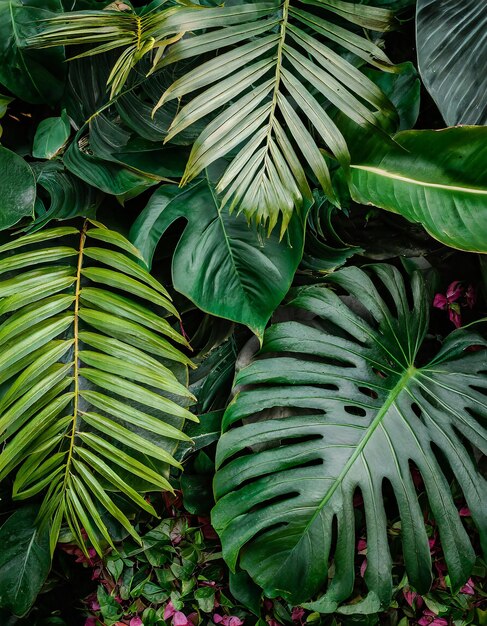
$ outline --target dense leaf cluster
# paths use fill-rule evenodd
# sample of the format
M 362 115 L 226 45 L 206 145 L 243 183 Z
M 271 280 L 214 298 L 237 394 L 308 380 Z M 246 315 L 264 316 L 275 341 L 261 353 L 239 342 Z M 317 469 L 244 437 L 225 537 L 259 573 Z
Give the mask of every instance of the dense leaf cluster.
M 486 7 L 484 3 L 435 0 L 244 0 L 183 2 L 176 0 L 0 0 L 0 523 L 0 623 L 65 624 L 54 609 L 44 620 L 39 591 L 48 591 L 72 566 L 65 560 L 73 553 L 102 585 L 89 598 L 87 624 L 252 625 L 386 623 L 485 623 L 478 580 L 485 574 L 487 488 L 485 483 L 487 366 L 484 326 L 487 292 L 487 246 Z

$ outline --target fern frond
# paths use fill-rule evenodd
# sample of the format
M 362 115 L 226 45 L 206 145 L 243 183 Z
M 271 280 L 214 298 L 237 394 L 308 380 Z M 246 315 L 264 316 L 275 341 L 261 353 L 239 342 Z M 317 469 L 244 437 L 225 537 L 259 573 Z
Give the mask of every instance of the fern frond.
M 50 526 L 51 550 L 55 546 L 62 523 L 67 522 L 77 540 L 83 544 L 83 528 L 96 551 L 102 552 L 103 542 L 112 543 L 100 511 L 106 510 L 137 540 L 138 535 L 110 493 L 119 492 L 155 516 L 156 512 L 139 492 L 154 489 L 173 490 L 167 478 L 169 466 L 181 468 L 173 455 L 178 442 L 190 439 L 181 430 L 185 419 L 196 420 L 186 407 L 193 399 L 183 375 L 190 361 L 176 345 L 187 346 L 186 340 L 169 324 L 166 315 L 178 315 L 166 290 L 136 262 L 141 253 L 121 235 L 96 223 L 86 222 L 82 229 L 62 226 L 22 237 L 0 247 L 0 274 L 7 274 L 0 282 L 0 347 L 0 377 L 3 392 L 0 399 L 0 442 L 5 445 L 0 457 L 0 480 L 16 471 L 13 488 L 13 499 L 22 500 L 45 493 L 38 520 Z

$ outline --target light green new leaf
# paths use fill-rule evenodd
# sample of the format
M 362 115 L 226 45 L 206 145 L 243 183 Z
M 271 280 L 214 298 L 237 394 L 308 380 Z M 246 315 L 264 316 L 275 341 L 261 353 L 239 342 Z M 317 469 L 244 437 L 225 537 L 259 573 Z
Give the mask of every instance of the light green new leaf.
M 309 286 L 299 291 L 289 304 L 305 313 L 307 322 L 287 321 L 274 325 L 266 332 L 261 353 L 236 375 L 237 394 L 227 409 L 222 422 L 223 434 L 218 443 L 214 489 L 217 502 L 211 519 L 221 538 L 224 556 L 232 571 L 238 563 L 261 586 L 268 597 L 282 596 L 295 605 L 325 594 L 307 607 L 331 614 L 354 592 L 356 534 L 353 497 L 358 491 L 363 497 L 367 546 L 366 584 L 370 592 L 363 600 L 342 610 L 359 613 L 374 604 L 376 612 L 389 606 L 393 589 L 392 566 L 383 493 L 384 480 L 392 486 L 399 512 L 405 569 L 411 585 L 423 595 L 432 582 L 432 563 L 422 509 L 411 473 L 411 462 L 419 470 L 439 533 L 453 591 L 468 579 L 475 561 L 475 553 L 460 519 L 447 476 L 451 469 L 479 530 L 483 548 L 487 548 L 487 485 L 472 455 L 469 442 L 484 454 L 487 450 L 486 409 L 487 375 L 487 342 L 474 333 L 460 329 L 451 334 L 429 364 L 417 358 L 427 334 L 431 297 L 419 272 L 413 276 L 410 288 L 393 265 L 376 265 L 367 272 L 352 266 L 328 276 L 329 286 Z M 349 297 L 339 297 L 336 288 Z M 468 351 L 475 344 L 480 350 Z
M 188 390 L 185 372 L 190 359 L 170 343 L 188 344 L 165 318 L 176 312 L 165 289 L 127 255 L 109 248 L 110 244 L 140 257 L 140 252 L 119 234 L 110 231 L 100 224 L 86 221 L 82 229 L 63 227 L 29 234 L 0 247 L 0 281 L 0 311 L 6 314 L 0 327 L 0 380 L 3 386 L 0 401 L 0 441 L 5 445 L 0 456 L 0 480 L 14 473 L 13 498 L 23 500 L 44 492 L 38 519 L 41 528 L 50 526 L 50 550 L 54 549 L 63 520 L 68 524 L 77 539 L 82 543 L 80 528 L 84 528 L 92 545 L 101 554 L 110 537 L 94 502 L 98 503 L 137 539 L 137 533 L 110 494 L 115 488 L 146 510 L 154 511 L 138 492 L 156 487 L 173 490 L 165 476 L 171 466 L 181 467 L 173 456 L 178 442 L 189 440 L 181 431 L 185 419 L 196 420 L 186 407 L 194 398 Z M 142 305 L 138 298 L 150 301 Z M 93 282 L 102 283 L 94 289 Z

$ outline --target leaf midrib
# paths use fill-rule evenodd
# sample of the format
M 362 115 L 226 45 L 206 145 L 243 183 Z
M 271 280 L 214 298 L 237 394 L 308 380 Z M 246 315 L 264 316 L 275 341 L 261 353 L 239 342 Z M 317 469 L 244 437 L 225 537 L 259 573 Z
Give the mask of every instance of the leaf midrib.
M 36 538 L 37 534 L 37 529 L 33 533 L 23 557 L 21 569 L 18 576 L 17 581 L 15 588 L 15 598 L 20 590 L 21 585 L 24 577 L 27 565 L 28 560 Z
M 360 442 L 340 473 L 317 507 L 315 512 L 305 527 L 304 532 L 311 526 L 316 518 L 329 501 L 363 451 L 368 442 L 375 432 L 378 427 L 382 424 L 383 419 L 389 410 L 394 404 L 400 393 L 407 387 L 410 380 L 416 376 L 417 370 L 412 364 L 403 374 L 392 390 L 390 391 L 386 400 L 368 428 L 366 434 Z
M 372 166 L 360 165 L 355 165 L 349 166 L 353 169 L 370 172 L 379 176 L 395 180 L 409 184 L 414 185 L 431 188 L 440 189 L 447 191 L 455 191 L 478 195 L 487 195 L 487 189 L 479 189 L 470 187 L 466 187 L 458 185 L 448 185 L 430 182 L 415 178 L 408 177 L 395 172 Z
M 87 222 L 85 222 L 80 234 L 80 242 L 77 267 L 75 287 L 74 315 L 73 330 L 74 345 L 73 364 L 73 375 L 74 387 L 72 428 L 69 438 L 69 446 L 64 479 L 63 484 L 63 492 L 67 488 L 75 446 L 75 439 L 78 425 L 79 401 L 79 371 L 80 367 L 79 350 L 79 316 L 81 283 L 81 274 L 83 262 L 83 257 L 84 245 L 86 240 Z
M 43 100 L 43 96 L 34 79 L 29 70 L 28 64 L 26 63 L 23 55 L 21 50 L 19 33 L 17 32 L 13 11 L 12 0 L 10 0 L 9 5 L 9 10 L 11 18 L 12 28 L 17 48 L 17 52 L 20 59 L 23 67 L 31 82 L 33 86 L 41 98 Z
M 209 179 L 207 170 L 204 171 L 208 182 L 208 187 L 212 196 L 218 218 L 224 238 L 225 245 L 227 249 L 239 283 L 241 291 L 246 301 L 249 302 L 250 300 L 247 295 L 247 292 L 243 284 L 234 255 L 221 213 L 222 213 L 222 208 L 215 194 Z M 252 328 L 253 332 L 258 336 L 261 342 L 262 337 L 259 333 L 257 328 Z

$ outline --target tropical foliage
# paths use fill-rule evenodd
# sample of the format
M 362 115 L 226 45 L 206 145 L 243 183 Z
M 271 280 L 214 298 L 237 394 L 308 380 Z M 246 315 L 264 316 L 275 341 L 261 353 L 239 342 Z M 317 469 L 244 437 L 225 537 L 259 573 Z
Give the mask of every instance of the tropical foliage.
M 363 604 L 375 602 L 378 609 L 389 604 L 393 585 L 387 537 L 386 517 L 381 501 L 384 480 L 390 483 L 399 509 L 406 571 L 412 586 L 422 594 L 432 585 L 428 539 L 409 466 L 414 463 L 423 479 L 432 513 L 437 521 L 453 588 L 459 588 L 471 571 L 475 556 L 457 513 L 442 465 L 445 459 L 454 472 L 482 538 L 485 542 L 485 483 L 461 440 L 466 437 L 480 450 L 485 450 L 487 432 L 477 422 L 485 418 L 485 355 L 483 350 L 465 355 L 465 348 L 485 344 L 483 338 L 459 329 L 446 338 L 441 350 L 430 362 L 420 366 L 418 359 L 428 325 L 429 298 L 420 274 L 413 273 L 410 298 L 399 271 L 387 264 L 372 267 L 379 286 L 361 269 L 350 267 L 332 274 L 327 281 L 355 298 L 348 304 L 327 286 L 303 287 L 288 304 L 316 316 L 314 325 L 291 320 L 268 328 L 259 357 L 238 373 L 235 381 L 240 389 L 225 413 L 216 458 L 214 525 L 221 537 L 226 560 L 233 569 L 242 548 L 241 565 L 270 597 L 283 596 L 296 604 L 316 595 L 326 582 L 330 552 L 334 553 L 334 573 L 327 594 L 313 606 L 332 613 L 353 589 L 354 529 L 352 510 L 354 495 L 359 491 L 364 503 L 367 545 L 367 570 L 365 579 L 370 591 Z M 336 523 L 336 545 L 332 545 L 332 524 Z
M 181 467 L 172 455 L 177 441 L 190 439 L 180 431 L 185 418 L 195 419 L 192 413 L 176 402 L 174 397 L 191 398 L 186 386 L 164 362 L 187 366 L 191 361 L 167 339 L 186 344 L 184 338 L 173 330 L 167 320 L 134 301 L 133 296 L 158 305 L 167 313 L 177 315 L 166 290 L 128 255 L 140 256 L 138 250 L 119 234 L 87 221 L 82 228 L 58 227 L 23 236 L 3 245 L 0 272 L 10 276 L 0 283 L 1 313 L 6 318 L 0 328 L 2 346 L 1 382 L 7 384 L 2 398 L 0 428 L 2 442 L 6 442 L 1 456 L 0 480 L 18 468 L 13 486 L 13 499 L 22 501 L 48 489 L 38 513 L 38 524 L 49 526 L 51 553 L 55 548 L 64 519 L 79 543 L 83 546 L 82 527 L 98 553 L 102 554 L 98 536 L 113 544 L 105 524 L 97 511 L 93 497 L 134 537 L 138 537 L 127 518 L 109 495 L 106 486 L 113 487 L 156 516 L 155 510 L 138 494 L 144 484 L 172 490 L 164 475 L 168 464 Z M 99 241 L 123 249 L 124 253 L 96 245 Z M 74 238 L 77 246 L 61 245 L 64 238 Z
M 186 626 L 414 625 L 486 624 L 486 454 L 487 160 L 485 81 L 487 9 L 483 3 L 434 0 L 242 0 L 185 2 L 178 0 L 0 0 L 0 624 L 40 626 Z

